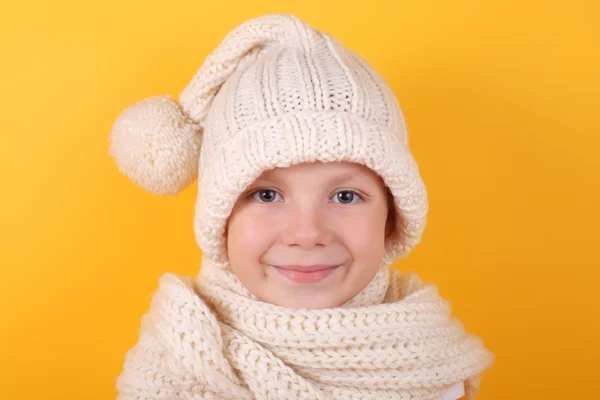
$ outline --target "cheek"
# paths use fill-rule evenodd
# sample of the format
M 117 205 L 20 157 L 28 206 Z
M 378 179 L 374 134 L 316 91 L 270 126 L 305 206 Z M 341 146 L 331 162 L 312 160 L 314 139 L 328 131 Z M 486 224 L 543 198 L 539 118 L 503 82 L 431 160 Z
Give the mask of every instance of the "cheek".
M 357 262 L 370 264 L 375 263 L 379 266 L 379 260 L 383 255 L 384 250 L 385 226 L 387 214 L 383 215 L 378 212 L 372 212 L 356 218 L 349 219 L 340 225 L 340 231 L 346 245 L 353 254 L 353 256 Z
M 233 268 L 236 263 L 242 262 L 246 264 L 249 262 L 255 262 L 258 257 L 262 254 L 268 245 L 270 238 L 268 234 L 268 229 L 265 229 L 265 224 L 256 221 L 262 221 L 256 217 L 245 215 L 234 215 L 230 220 L 228 225 L 227 244 L 227 251 Z

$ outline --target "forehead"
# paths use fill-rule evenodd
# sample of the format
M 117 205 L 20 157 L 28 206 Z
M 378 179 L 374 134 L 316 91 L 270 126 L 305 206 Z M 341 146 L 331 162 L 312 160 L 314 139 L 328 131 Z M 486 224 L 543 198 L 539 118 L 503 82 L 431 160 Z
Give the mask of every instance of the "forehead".
M 347 181 L 358 181 L 378 183 L 383 184 L 383 180 L 376 172 L 361 164 L 346 162 L 314 162 L 310 163 L 303 163 L 284 168 L 275 168 L 264 171 L 256 180 L 273 180 L 282 181 L 307 178 L 315 182 L 332 181 L 338 182 Z

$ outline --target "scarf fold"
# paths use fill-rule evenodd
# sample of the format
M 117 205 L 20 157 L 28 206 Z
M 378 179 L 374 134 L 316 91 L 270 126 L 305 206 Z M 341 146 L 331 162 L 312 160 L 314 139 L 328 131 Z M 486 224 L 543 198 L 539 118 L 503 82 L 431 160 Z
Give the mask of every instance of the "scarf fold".
M 139 342 L 126 354 L 124 370 L 117 380 L 118 400 L 165 399 L 244 399 L 378 400 L 387 399 L 436 400 L 456 383 L 465 382 L 467 400 L 475 398 L 483 371 L 492 365 L 495 356 L 485 348 L 480 338 L 466 333 L 461 322 L 451 316 L 451 305 L 440 296 L 436 286 L 422 282 L 416 273 L 405 274 L 383 264 L 374 280 L 355 298 L 338 308 L 314 310 L 285 308 L 259 301 L 247 292 L 230 270 L 205 261 L 197 280 L 168 273 L 161 276 L 149 310 L 142 318 Z

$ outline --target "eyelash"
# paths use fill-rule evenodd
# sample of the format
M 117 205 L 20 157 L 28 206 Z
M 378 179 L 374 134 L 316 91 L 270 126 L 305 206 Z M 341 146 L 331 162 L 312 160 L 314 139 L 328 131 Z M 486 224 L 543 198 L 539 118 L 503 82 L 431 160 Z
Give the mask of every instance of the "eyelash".
M 351 190 L 347 189 L 345 190 L 341 190 L 335 193 L 334 196 L 338 194 L 338 193 L 347 192 L 353 193 L 354 195 L 358 197 L 360 201 L 364 201 L 366 199 L 361 194 L 354 190 Z M 264 189 L 258 189 L 251 192 L 245 197 L 251 199 L 252 199 L 254 195 L 262 191 L 271 191 L 276 193 L 279 194 L 276 190 L 272 189 L 266 189 L 262 188 Z M 258 201 L 261 203 L 266 204 L 267 204 L 271 202 L 266 202 Z M 357 204 L 355 203 L 338 203 L 341 204 Z

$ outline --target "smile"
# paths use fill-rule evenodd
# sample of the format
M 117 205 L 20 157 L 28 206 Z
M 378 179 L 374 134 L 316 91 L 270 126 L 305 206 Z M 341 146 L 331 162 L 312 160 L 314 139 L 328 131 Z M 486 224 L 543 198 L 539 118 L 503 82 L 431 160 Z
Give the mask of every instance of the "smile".
M 297 266 L 299 267 L 290 266 L 282 267 L 276 266 L 272 266 L 279 274 L 296 283 L 307 284 L 320 282 L 335 271 L 339 266 L 317 266 L 305 267 Z

